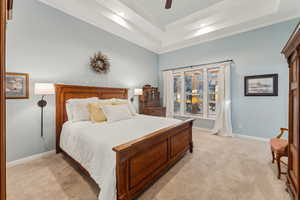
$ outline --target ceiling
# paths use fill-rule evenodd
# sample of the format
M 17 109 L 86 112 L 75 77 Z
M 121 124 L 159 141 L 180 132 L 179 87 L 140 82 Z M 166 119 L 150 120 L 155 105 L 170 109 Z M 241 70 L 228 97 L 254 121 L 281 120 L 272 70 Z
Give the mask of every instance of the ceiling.
M 193 13 L 199 10 L 202 10 L 222 1 L 224 0 L 174 0 L 172 5 L 172 9 L 165 10 L 165 0 L 119 0 L 125 4 L 132 9 L 137 13 L 146 19 L 153 23 L 161 26 L 162 27 L 168 24 L 180 19 Z
M 165 0 L 38 0 L 44 3 L 60 10 L 68 14 L 114 34 L 147 49 L 157 53 L 163 53 L 217 39 L 255 29 L 299 17 L 300 17 L 300 0 L 189 0 L 173 0 L 173 7 L 169 10 L 164 9 Z

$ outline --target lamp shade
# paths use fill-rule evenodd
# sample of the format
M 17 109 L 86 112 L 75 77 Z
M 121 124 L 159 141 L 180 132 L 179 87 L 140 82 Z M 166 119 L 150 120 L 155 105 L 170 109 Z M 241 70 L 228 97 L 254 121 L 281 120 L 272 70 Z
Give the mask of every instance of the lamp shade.
M 135 90 L 134 88 L 134 95 L 138 96 L 143 94 L 143 89 L 136 88 Z
M 55 94 L 55 91 L 54 84 L 50 83 L 36 83 L 35 86 L 35 94 L 38 95 L 50 95 Z

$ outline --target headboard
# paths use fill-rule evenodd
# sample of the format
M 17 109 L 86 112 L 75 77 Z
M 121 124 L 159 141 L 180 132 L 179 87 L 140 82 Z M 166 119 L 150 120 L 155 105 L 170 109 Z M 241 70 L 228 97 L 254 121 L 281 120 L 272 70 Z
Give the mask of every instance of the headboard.
M 69 99 L 74 98 L 82 98 L 97 97 L 103 99 L 117 98 L 122 99 L 127 99 L 128 97 L 128 89 L 124 88 L 115 88 L 97 87 L 83 86 L 67 85 L 57 84 L 55 85 L 56 93 L 56 152 L 59 153 L 61 152 L 60 145 L 60 137 L 63 123 L 67 121 L 66 105 L 66 101 Z

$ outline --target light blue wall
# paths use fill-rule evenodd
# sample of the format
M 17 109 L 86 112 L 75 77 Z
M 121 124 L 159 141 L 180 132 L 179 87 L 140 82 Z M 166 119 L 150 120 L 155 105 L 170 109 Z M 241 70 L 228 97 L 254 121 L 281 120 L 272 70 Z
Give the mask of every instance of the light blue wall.
M 191 65 L 227 59 L 234 59 L 235 63 L 232 70 L 232 110 L 233 125 L 235 133 L 268 138 L 273 136 L 279 127 L 287 127 L 288 70 L 286 62 L 280 52 L 296 24 L 298 20 L 294 20 L 253 31 L 164 54 L 159 56 L 111 34 L 94 27 L 34 0 L 15 0 L 14 20 L 9 22 L 7 38 L 7 71 L 30 73 L 30 98 L 23 100 L 7 100 L 7 160 L 11 161 L 53 149 L 55 141 L 55 109 L 54 96 L 47 97 L 48 103 L 45 112 L 45 142 L 40 136 L 40 110 L 36 104 L 40 97 L 33 95 L 33 87 L 35 82 L 49 82 L 70 84 L 104 86 L 133 88 L 148 84 L 157 85 L 160 72 L 157 68 L 163 69 L 171 67 Z M 243 97 L 243 77 L 246 75 L 261 74 L 265 73 L 279 73 L 279 97 Z M 110 57 L 112 66 L 110 72 L 104 75 L 94 73 L 89 67 L 89 57 L 99 50 Z M 196 126 L 209 128 L 213 126 L 213 121 L 196 121 Z
M 35 154 L 47 151 L 54 148 L 55 134 L 55 111 L 54 96 L 47 98 L 48 104 L 45 111 L 45 143 L 40 136 L 40 109 L 36 104 L 40 97 L 33 95 L 33 87 L 35 82 L 49 82 L 69 84 L 121 87 L 133 88 L 134 87 L 140 87 L 146 84 L 158 85 L 158 56 L 155 54 L 124 40 L 67 15 L 55 9 L 49 7 L 35 0 L 14 0 L 14 20 L 8 23 L 7 42 L 7 71 L 29 73 L 30 77 L 30 98 L 23 100 L 7 100 L 7 160 L 11 161 Z M 111 58 L 111 71 L 106 75 L 98 74 L 92 71 L 89 67 L 89 59 L 96 51 L 101 51 Z
M 159 60 L 160 70 L 167 69 L 174 67 L 195 65 L 203 63 L 233 59 L 235 63 L 232 68 L 232 78 L 231 82 L 232 86 L 231 90 L 232 94 L 232 111 L 233 131 L 238 134 L 267 138 L 274 137 L 280 127 L 287 127 L 288 89 L 288 66 L 284 56 L 280 54 L 283 47 L 297 24 L 298 20 L 294 20 L 282 23 L 252 31 L 226 38 L 213 41 L 187 48 L 160 55 Z M 279 73 L 279 97 L 244 97 L 244 76 L 250 75 L 267 74 L 270 73 Z M 207 120 L 197 120 L 195 125 L 204 128 L 211 128 L 215 122 Z M 160 86 L 162 89 L 161 73 L 160 75 Z

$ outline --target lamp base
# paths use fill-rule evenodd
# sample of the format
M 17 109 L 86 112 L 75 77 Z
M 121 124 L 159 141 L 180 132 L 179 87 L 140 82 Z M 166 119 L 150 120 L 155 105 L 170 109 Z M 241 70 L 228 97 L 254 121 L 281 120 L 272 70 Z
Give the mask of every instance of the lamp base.
M 44 107 L 48 104 L 47 103 L 45 100 L 41 99 L 42 100 L 38 101 L 37 105 L 40 107 Z

